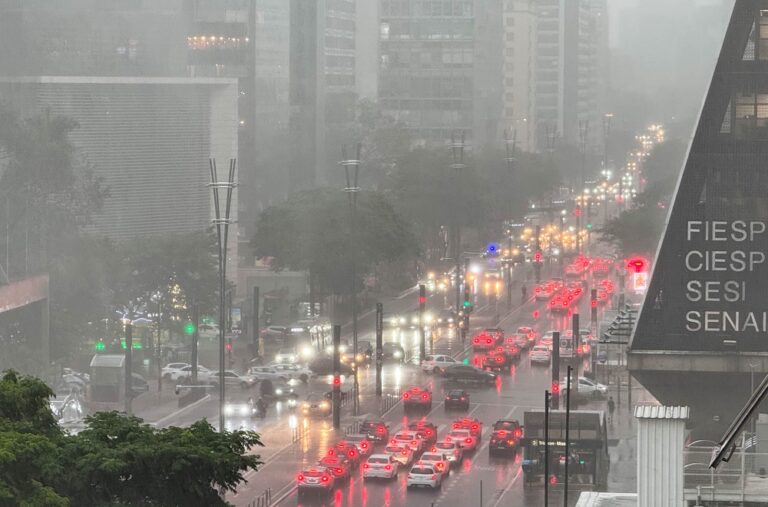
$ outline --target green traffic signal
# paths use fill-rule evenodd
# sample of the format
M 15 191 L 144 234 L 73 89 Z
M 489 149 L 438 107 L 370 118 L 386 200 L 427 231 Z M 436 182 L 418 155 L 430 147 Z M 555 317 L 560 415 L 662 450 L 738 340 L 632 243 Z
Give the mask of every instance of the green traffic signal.
M 184 332 L 185 334 L 190 335 L 194 334 L 196 330 L 196 325 L 192 322 L 187 322 L 184 326 Z
M 589 223 L 586 226 L 586 227 L 588 230 L 592 230 L 593 226 L 593 224 Z
M 463 304 L 464 308 L 468 308 L 471 307 L 471 302 L 467 300 L 465 300 Z
M 98 351 L 104 351 L 106 348 L 106 346 L 104 342 L 97 342 L 95 345 L 95 350 Z
M 464 358 L 463 363 L 464 365 L 468 365 L 469 363 L 469 362 L 468 358 Z

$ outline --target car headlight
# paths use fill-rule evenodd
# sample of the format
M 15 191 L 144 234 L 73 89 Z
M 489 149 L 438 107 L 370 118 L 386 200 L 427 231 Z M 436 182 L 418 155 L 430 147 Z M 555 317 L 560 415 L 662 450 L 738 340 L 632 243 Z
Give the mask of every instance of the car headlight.
M 287 403 L 288 403 L 288 406 L 296 406 L 297 403 L 295 399 L 294 398 L 290 398 Z
M 340 345 L 339 350 L 342 353 L 346 352 L 347 348 L 347 346 L 345 345 Z
M 233 415 L 235 411 L 233 406 L 231 405 L 225 405 L 224 409 L 225 415 Z
M 448 322 L 451 323 L 455 322 L 454 321 L 454 320 L 451 316 L 449 319 L 448 317 Z
M 426 314 L 424 317 L 425 323 L 430 324 L 433 322 L 434 318 L 431 314 Z
M 310 357 L 314 354 L 314 350 L 309 346 L 304 346 L 301 351 L 302 356 L 306 358 Z
M 240 415 L 245 416 L 249 415 L 249 406 L 247 405 L 241 405 L 239 408 Z
M 407 320 L 405 317 L 400 317 L 399 319 L 399 323 L 402 324 L 406 324 Z
M 402 353 L 398 350 L 397 350 L 393 353 L 393 357 L 396 358 L 400 358 L 402 357 Z
M 278 388 L 275 390 L 275 394 L 279 396 L 283 394 L 283 390 L 282 388 Z
M 323 409 L 325 409 L 329 408 L 329 403 L 326 401 L 322 401 L 324 402 L 321 402 L 320 407 Z

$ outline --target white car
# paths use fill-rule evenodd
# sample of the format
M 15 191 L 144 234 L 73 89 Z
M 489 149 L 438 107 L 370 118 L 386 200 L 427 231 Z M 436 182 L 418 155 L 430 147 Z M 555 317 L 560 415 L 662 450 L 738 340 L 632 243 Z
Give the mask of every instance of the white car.
M 384 453 L 391 456 L 403 466 L 406 466 L 412 463 L 414 456 L 414 454 L 410 447 L 396 444 L 389 444 L 384 448 Z
M 246 388 L 253 387 L 258 381 L 252 376 L 241 374 L 232 370 L 224 370 L 225 385 L 230 386 L 239 386 L 245 389 Z M 219 377 L 219 372 L 216 371 L 211 372 L 210 380 L 213 384 L 218 385 Z
M 429 464 L 416 464 L 411 469 L 407 478 L 407 488 L 418 487 L 429 487 L 433 489 L 437 489 L 441 488 L 443 475 L 439 473 Z
M 423 441 L 416 431 L 400 431 L 392 438 L 391 443 L 397 445 L 408 446 L 414 453 L 421 452 L 423 445 Z
M 295 363 L 298 359 L 298 355 L 294 348 L 283 348 L 278 351 L 275 357 L 275 363 Z
M 392 479 L 396 478 L 400 467 L 400 462 L 390 454 L 374 454 L 369 457 L 367 461 L 363 465 L 363 479 L 374 478 Z
M 604 385 L 584 377 L 578 377 L 578 389 L 579 395 L 586 396 L 591 396 L 597 398 L 606 396 L 608 392 L 608 387 Z M 560 383 L 562 396 L 564 396 L 567 385 L 567 380 L 563 379 Z M 576 391 L 577 387 L 575 384 L 574 379 L 572 379 L 571 387 L 572 391 Z
M 553 346 L 553 342 L 554 336 L 555 331 L 550 330 L 545 333 L 542 336 L 539 342 L 539 346 L 540 345 L 546 346 L 551 352 Z
M 551 354 L 550 349 L 543 345 L 535 345 L 529 354 L 529 359 L 531 364 L 549 364 L 551 360 Z
M 460 363 L 451 357 L 446 355 L 427 355 L 421 365 L 422 370 L 426 372 L 439 373 L 443 371 L 448 366 L 458 364 Z
M 275 368 L 267 366 L 256 366 L 249 368 L 248 373 L 259 381 L 267 380 L 287 380 L 287 377 L 277 371 Z
M 465 451 L 470 450 L 474 450 L 477 445 L 477 439 L 471 435 L 470 430 L 462 429 L 452 429 L 446 437 L 446 441 L 454 442 L 459 444 Z
M 176 371 L 171 372 L 168 378 L 175 382 L 191 379 L 193 367 L 190 364 Z M 198 382 L 205 383 L 210 382 L 211 371 L 202 365 L 198 365 Z
M 303 381 L 301 382 L 306 382 L 315 375 L 309 368 L 295 363 L 280 363 L 274 362 L 267 366 L 276 371 L 280 377 L 289 380 L 293 379 Z
M 434 467 L 436 471 L 446 476 L 450 475 L 450 464 L 443 453 L 435 452 L 426 452 L 421 455 L 417 464 L 421 463 L 430 465 Z
M 178 372 L 184 368 L 191 366 L 189 363 L 179 362 L 174 363 L 169 363 L 162 368 L 161 371 L 162 377 L 168 379 L 173 379 L 172 375 L 174 372 Z

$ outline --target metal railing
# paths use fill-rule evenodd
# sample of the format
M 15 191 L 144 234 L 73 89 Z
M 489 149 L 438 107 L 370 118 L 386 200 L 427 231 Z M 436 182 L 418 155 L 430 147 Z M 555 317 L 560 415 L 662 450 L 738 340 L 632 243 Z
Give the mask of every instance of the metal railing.
M 709 464 L 712 454 L 712 447 L 705 446 L 687 447 L 684 451 L 684 465 L 683 474 L 684 488 L 689 492 L 698 491 L 702 494 L 704 499 L 726 500 L 745 495 L 763 497 L 768 502 L 768 453 L 753 452 L 756 447 L 750 446 L 745 450 L 741 447 L 737 448 L 728 462 L 723 462 L 716 468 L 710 468 Z
M 380 414 L 384 414 L 388 411 L 400 401 L 401 397 L 401 390 L 398 388 L 392 392 L 388 392 L 383 394 L 381 401 L 380 408 Z
M 268 507 L 272 505 L 272 492 L 270 487 L 248 504 L 247 507 Z

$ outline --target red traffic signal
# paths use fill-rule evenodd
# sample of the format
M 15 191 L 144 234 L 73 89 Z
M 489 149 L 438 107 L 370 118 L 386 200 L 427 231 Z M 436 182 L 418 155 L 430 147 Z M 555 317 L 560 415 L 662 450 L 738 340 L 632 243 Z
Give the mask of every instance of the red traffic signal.
M 559 394 L 560 390 L 560 385 L 558 381 L 553 381 L 551 391 L 553 395 L 555 395 Z
M 536 251 L 534 255 L 534 262 L 536 262 L 538 263 L 542 261 L 542 254 L 540 251 Z
M 555 475 L 551 475 L 549 478 L 549 484 L 552 485 L 557 485 L 558 481 L 557 476 Z
M 424 296 L 420 296 L 418 300 L 419 304 L 426 304 L 427 300 L 428 299 Z
M 227 352 L 231 352 L 233 347 L 231 342 L 227 342 L 225 345 L 226 350 Z
M 574 216 L 579 217 L 583 216 L 582 215 L 582 211 L 580 207 L 576 207 L 574 210 Z
M 639 257 L 633 257 L 627 261 L 627 268 L 633 270 L 636 274 L 644 271 L 648 263 L 645 258 Z
M 591 302 L 591 307 L 593 308 L 597 308 L 598 304 L 597 300 L 596 299 L 592 299 Z
M 532 317 L 535 319 L 537 319 L 539 318 L 540 314 L 539 310 L 534 310 L 532 313 Z
M 341 384 L 341 380 L 339 376 L 334 376 L 333 379 L 333 384 L 334 386 L 338 386 Z

